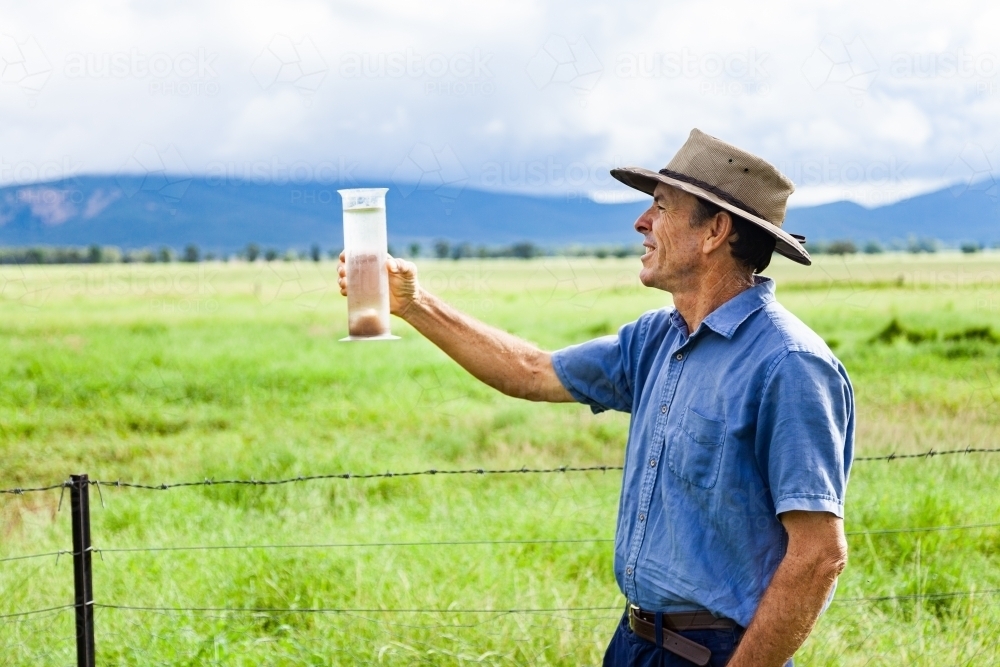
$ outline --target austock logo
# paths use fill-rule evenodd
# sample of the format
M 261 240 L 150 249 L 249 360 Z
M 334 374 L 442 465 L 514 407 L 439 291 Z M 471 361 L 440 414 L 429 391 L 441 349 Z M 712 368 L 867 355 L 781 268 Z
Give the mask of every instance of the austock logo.
M 979 144 L 967 143 L 945 171 L 945 178 L 951 182 L 950 189 L 953 195 L 957 197 L 971 191 L 982 191 L 996 203 L 1000 197 L 997 174 L 1000 167 L 1000 148 L 996 147 L 989 151 Z
M 412 47 L 405 50 L 386 53 L 347 53 L 341 57 L 339 71 L 341 78 L 398 79 L 404 78 L 425 80 L 424 93 L 442 96 L 453 96 L 492 95 L 495 91 L 494 77 L 490 62 L 495 54 L 475 49 L 471 52 L 439 53 L 418 53 Z
M 879 67 L 873 55 L 861 37 L 856 37 L 848 44 L 835 35 L 827 35 L 802 65 L 803 74 L 813 89 L 817 90 L 829 85 L 842 85 L 858 98 L 858 105 L 862 104 L 861 96 L 865 94 L 873 83 L 879 71 Z
M 358 166 L 358 162 L 349 162 L 343 157 L 337 162 L 330 160 L 313 163 L 301 160 L 289 163 L 275 157 L 268 160 L 245 161 L 241 163 L 217 161 L 209 162 L 206 169 L 207 181 L 214 186 L 247 182 L 259 185 L 304 185 L 312 183 L 349 185 L 357 183 L 354 173 Z
M 130 51 L 107 53 L 72 53 L 67 56 L 64 67 L 65 77 L 72 79 L 151 79 L 148 89 L 151 95 L 186 97 L 200 95 L 214 96 L 219 93 L 218 74 L 212 65 L 218 54 L 202 48 L 193 51 L 170 54 L 161 52 L 147 55 L 134 46 Z
M 606 287 L 600 271 L 590 259 L 571 260 L 566 257 L 546 257 L 540 261 L 536 269 L 528 279 L 527 288 L 532 298 L 537 306 L 545 306 L 554 302 L 567 304 L 586 310 L 592 309 Z
M 619 54 L 616 60 L 615 71 L 616 76 L 623 79 L 642 78 L 677 79 L 683 78 L 700 80 L 699 90 L 702 94 L 761 95 L 769 93 L 771 88 L 765 81 L 768 76 L 765 66 L 770 54 L 751 48 L 744 51 L 695 53 L 685 48 L 680 51 L 656 52 L 630 52 Z
M 839 198 L 852 200 L 873 207 L 895 202 L 906 197 L 909 163 L 892 156 L 882 160 L 854 160 L 842 161 L 826 157 L 807 160 L 780 162 L 776 166 L 799 187 L 821 188 L 835 192 Z
M 575 41 L 571 41 L 561 35 L 550 35 L 541 48 L 528 63 L 526 70 L 529 77 L 537 89 L 541 90 L 552 85 L 566 85 L 579 94 L 587 94 L 595 88 L 603 72 L 603 65 L 587 41 L 582 37 Z
M 404 199 L 419 190 L 431 190 L 446 206 L 453 204 L 468 182 L 470 176 L 449 145 L 445 145 L 437 152 L 429 144 L 417 143 L 393 172 L 392 179 Z M 450 208 L 445 211 L 450 214 Z
M 303 310 L 315 310 L 334 294 L 339 294 L 339 288 L 334 277 L 328 274 L 319 262 L 301 262 L 269 261 L 264 263 L 254 279 L 254 293 L 262 306 L 269 306 L 277 302 L 290 303 Z
M 845 255 L 833 258 L 826 262 L 816 264 L 813 268 L 826 275 L 820 283 L 821 288 L 806 290 L 806 296 L 811 305 L 817 306 L 829 302 L 839 302 L 852 308 L 865 309 L 870 307 L 875 296 L 877 279 L 872 267 L 863 254 L 848 260 Z
M 16 85 L 29 95 L 37 95 L 47 83 L 52 71 L 51 64 L 35 38 L 30 36 L 20 42 L 10 35 L 0 35 L 0 79 L 5 84 Z
M 192 173 L 175 146 L 171 144 L 161 151 L 151 144 L 142 142 L 136 149 L 119 171 L 116 178 L 117 183 L 126 197 L 131 198 L 140 192 L 148 192 L 158 194 L 169 207 L 177 204 L 185 194 L 193 178 Z M 176 208 L 170 208 L 171 215 L 176 213 Z
M 288 85 L 306 96 L 315 94 L 325 79 L 328 72 L 328 66 L 313 41 L 307 36 L 296 42 L 286 35 L 277 34 L 261 51 L 251 65 L 251 73 L 262 89 L 267 91 Z
M 490 161 L 483 163 L 479 175 L 479 184 L 487 188 L 514 187 L 526 187 L 535 188 L 544 186 L 556 190 L 568 191 L 577 197 L 582 193 L 607 189 L 617 184 L 609 171 L 622 165 L 618 157 L 608 160 L 579 161 L 564 162 L 549 155 L 546 159 L 518 162 L 504 162 Z
M 394 380 L 383 384 L 379 390 L 381 405 L 393 407 L 404 414 L 408 412 L 450 420 L 463 417 L 463 404 L 468 398 L 467 384 L 474 381 L 455 364 L 448 363 L 444 365 L 413 367 L 398 375 Z
M 28 160 L 24 160 L 9 164 L 0 157 L 0 187 L 12 185 L 25 185 L 40 182 L 47 182 L 70 179 L 75 179 L 80 173 L 83 167 L 83 163 L 77 162 L 65 155 L 61 160 L 50 160 L 38 163 Z
M 54 286 L 43 266 L 33 266 L 29 272 L 19 264 L 0 264 L 0 300 L 15 303 L 22 307 L 32 310 L 38 310 L 45 304 Z

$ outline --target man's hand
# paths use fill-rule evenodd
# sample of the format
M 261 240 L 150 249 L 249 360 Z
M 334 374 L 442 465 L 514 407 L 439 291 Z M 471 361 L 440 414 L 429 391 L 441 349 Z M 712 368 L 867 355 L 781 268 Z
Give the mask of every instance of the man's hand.
M 417 277 L 417 268 L 414 263 L 387 255 L 386 268 L 388 275 L 390 299 L 390 313 L 404 318 L 411 304 L 418 299 L 420 289 Z M 347 297 L 348 289 L 345 251 L 342 251 L 339 256 L 338 275 L 338 284 L 342 295 Z
M 732 667 L 781 667 L 805 641 L 812 629 L 837 577 L 847 564 L 847 548 L 842 519 L 825 512 L 789 511 L 778 516 L 788 533 L 788 545 L 786 553 L 765 593 L 752 621 L 728 665 Z

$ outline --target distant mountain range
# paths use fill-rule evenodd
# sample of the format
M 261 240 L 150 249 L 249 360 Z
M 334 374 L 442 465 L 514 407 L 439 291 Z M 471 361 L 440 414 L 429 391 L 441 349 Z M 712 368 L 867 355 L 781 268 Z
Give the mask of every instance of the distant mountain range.
M 378 184 L 354 184 L 347 186 L 319 183 L 274 184 L 150 174 L 146 176 L 83 176 L 68 180 L 0 188 L 0 246 L 64 245 L 112 245 L 127 249 L 168 246 L 178 249 L 192 242 L 205 251 L 232 253 L 252 242 L 264 247 L 305 249 L 315 243 L 326 249 L 342 246 L 341 201 L 336 188 Z M 526 240 L 544 246 L 638 243 L 632 224 L 647 203 L 598 204 L 585 197 L 541 197 L 463 189 L 434 189 L 386 183 L 390 188 L 387 203 L 390 243 L 429 242 L 438 239 L 482 245 L 502 245 Z M 886 245 L 912 237 L 938 239 L 947 243 L 974 241 L 989 244 L 1000 241 L 1000 208 L 996 186 L 990 182 L 963 189 L 945 189 L 870 210 L 847 201 L 790 210 L 784 227 L 813 241 L 838 239 L 877 240 Z
M 899 201 L 893 204 L 875 208 L 866 208 L 852 202 L 843 201 L 816 206 L 790 209 L 786 217 L 785 228 L 815 240 L 851 239 L 857 241 L 875 240 L 888 244 L 914 237 L 936 239 L 951 244 L 973 241 L 986 245 L 992 245 L 1000 240 L 1000 195 L 997 184 L 991 178 L 969 186 L 957 186 Z

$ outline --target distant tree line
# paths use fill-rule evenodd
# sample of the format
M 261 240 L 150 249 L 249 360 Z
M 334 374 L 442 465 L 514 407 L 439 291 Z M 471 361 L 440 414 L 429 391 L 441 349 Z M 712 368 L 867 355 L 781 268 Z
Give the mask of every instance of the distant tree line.
M 231 255 L 227 253 L 204 252 L 195 244 L 188 244 L 179 252 L 168 245 L 155 249 L 146 248 L 123 250 L 119 247 L 93 245 L 85 247 L 38 246 L 26 247 L 0 247 L 0 264 L 96 264 L 119 263 L 159 263 L 182 262 L 193 263 L 218 260 L 227 261 L 233 257 L 253 262 L 259 258 L 268 261 L 280 259 L 288 261 L 310 259 L 318 262 L 324 258 L 318 245 L 314 244 L 308 251 L 290 250 L 280 254 L 275 248 L 262 249 L 252 242 L 244 249 Z M 328 251 L 328 258 L 337 259 L 341 249 L 331 250 Z
M 114 246 L 59 247 L 55 246 L 0 247 L 0 264 L 78 264 L 195 262 L 236 259 L 247 262 L 264 261 L 336 261 L 341 251 L 339 247 L 324 249 L 314 243 L 307 249 L 289 249 L 283 252 L 273 247 L 262 247 L 255 243 L 250 243 L 241 250 L 233 254 L 204 252 L 195 244 L 188 244 L 179 252 L 168 246 L 124 250 Z M 598 258 L 640 256 L 645 248 L 637 244 L 543 247 L 527 241 L 506 245 L 490 246 L 440 239 L 433 242 L 426 252 L 420 243 L 412 242 L 401 248 L 398 255 L 413 258 L 430 257 L 438 259 L 501 258 L 528 259 L 545 256 L 593 257 Z M 859 253 L 874 254 L 889 252 L 933 253 L 948 246 L 935 239 L 912 237 L 904 241 L 897 240 L 885 245 L 874 239 L 860 244 L 848 239 L 811 241 L 805 246 L 811 255 L 849 255 Z M 980 242 L 963 242 L 958 247 L 963 253 L 973 253 L 986 249 Z M 389 254 L 397 255 L 396 250 L 390 245 Z M 1000 248 L 999 242 L 992 247 Z
M 949 247 L 939 240 L 927 237 L 911 237 L 905 240 L 897 239 L 886 245 L 876 240 L 869 240 L 859 246 L 851 239 L 823 240 L 806 243 L 806 249 L 813 255 L 829 254 L 834 255 L 847 255 L 862 252 L 866 254 L 878 254 L 884 252 L 934 253 Z M 964 253 L 973 253 L 985 250 L 985 244 L 977 241 L 964 241 L 957 246 Z M 995 243 L 993 248 L 1000 248 L 1000 243 Z
M 618 257 L 637 256 L 643 254 L 643 248 L 640 244 L 626 245 L 619 245 L 543 247 L 527 241 L 497 246 L 477 245 L 467 242 L 454 243 L 440 239 L 432 243 L 429 253 L 425 253 L 420 243 L 411 243 L 405 248 L 406 256 L 413 258 L 428 256 L 438 259 L 503 258 L 528 259 L 545 256 L 593 256 L 601 258 L 613 256 Z

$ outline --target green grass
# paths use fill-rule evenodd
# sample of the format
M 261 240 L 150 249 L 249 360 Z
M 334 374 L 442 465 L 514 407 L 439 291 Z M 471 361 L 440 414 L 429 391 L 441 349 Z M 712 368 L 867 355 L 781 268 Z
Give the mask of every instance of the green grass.
M 511 400 L 482 387 L 397 319 L 393 325 L 400 342 L 345 345 L 346 308 L 336 289 L 334 264 L 278 263 L 267 265 L 169 265 L 85 267 L 0 267 L 0 488 L 48 484 L 82 471 L 97 479 L 160 482 L 230 477 L 263 479 L 323 473 L 620 464 L 628 418 L 571 405 L 538 405 Z M 623 603 L 612 576 L 612 546 L 607 542 L 491 544 L 104 553 L 93 560 L 97 602 L 130 606 L 367 609 L 364 613 L 162 612 L 99 608 L 96 613 L 99 663 L 108 665 L 597 664 L 617 620 L 617 610 L 534 613 L 389 613 L 389 609 L 523 609 L 615 607 Z M 858 455 L 999 446 L 1000 346 L 988 336 L 950 336 L 985 327 L 1000 335 L 1000 256 L 823 257 L 811 269 L 776 260 L 779 299 L 836 347 L 858 392 Z M 91 497 L 94 545 L 99 548 L 612 538 L 620 483 L 617 472 L 537 475 L 427 477 L 320 481 L 276 487 L 196 487 L 157 492 L 105 488 Z M 1000 589 L 1000 527 L 917 533 L 877 533 L 864 531 L 997 522 L 1000 455 L 974 454 L 923 460 L 857 463 L 852 473 L 847 506 L 851 554 L 836 600 L 798 655 L 799 664 L 891 665 L 990 664 L 999 660 L 1000 595 L 851 600 Z M 551 349 L 607 333 L 670 298 L 638 285 L 636 259 L 421 262 L 424 283 L 469 313 Z M 71 549 L 70 517 L 57 492 L 0 497 L 0 557 Z M 0 665 L 66 665 L 74 660 L 73 612 L 0 620 Z M 0 562 L 0 615 L 72 603 L 70 557 Z M 936 332 L 934 337 L 878 336 L 894 319 L 903 331 Z

